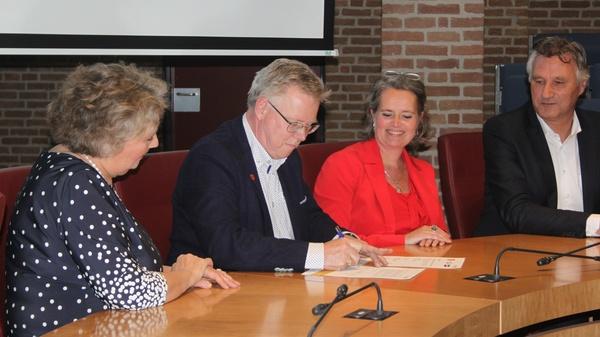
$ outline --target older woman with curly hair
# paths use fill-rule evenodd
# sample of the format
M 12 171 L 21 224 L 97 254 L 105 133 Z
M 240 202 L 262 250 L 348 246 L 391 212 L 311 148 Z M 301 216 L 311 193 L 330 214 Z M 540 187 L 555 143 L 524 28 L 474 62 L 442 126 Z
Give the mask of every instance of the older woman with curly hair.
M 164 82 L 133 66 L 120 64 L 96 64 L 91 66 L 81 66 L 68 76 L 58 95 L 49 106 L 49 119 L 52 136 L 57 145 L 40 155 L 35 163 L 18 199 L 10 225 L 7 247 L 7 316 L 6 327 L 9 336 L 37 336 L 97 311 L 111 309 L 140 309 L 157 306 L 176 298 L 191 287 L 210 287 L 213 282 L 225 288 L 240 286 L 228 274 L 213 268 L 211 259 L 203 259 L 190 254 L 181 255 L 171 267 L 163 267 L 158 250 L 147 233 L 126 208 L 112 188 L 113 178 L 135 168 L 148 150 L 158 145 L 156 133 L 166 105 L 167 86 Z
M 366 116 L 370 129 L 370 139 L 349 146 L 331 155 L 325 162 L 318 176 L 315 187 L 315 197 L 321 208 L 341 226 L 359 235 L 362 239 L 375 246 L 390 246 L 406 244 L 418 244 L 422 246 L 438 246 L 451 242 L 439 199 L 434 170 L 430 164 L 409 154 L 426 149 L 429 126 L 428 115 L 425 109 L 426 94 L 424 85 L 418 74 L 408 73 L 388 72 L 372 86 Z

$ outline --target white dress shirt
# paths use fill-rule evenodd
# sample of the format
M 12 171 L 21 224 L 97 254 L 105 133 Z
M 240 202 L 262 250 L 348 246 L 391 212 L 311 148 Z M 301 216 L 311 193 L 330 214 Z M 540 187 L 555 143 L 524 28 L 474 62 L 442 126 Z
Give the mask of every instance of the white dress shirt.
M 557 209 L 570 210 L 583 212 L 584 208 L 582 186 L 581 171 L 577 135 L 581 130 L 580 124 L 576 113 L 574 116 L 570 133 L 565 140 L 561 143 L 560 135 L 555 132 L 548 125 L 540 116 L 536 114 L 541 126 L 550 151 L 556 179 L 557 191 Z M 586 236 L 597 236 L 596 232 L 600 226 L 600 215 L 593 214 L 588 217 L 586 224 Z
M 280 180 L 277 172 L 280 166 L 284 164 L 287 158 L 279 159 L 273 159 L 256 138 L 244 113 L 243 120 L 243 125 L 246 136 L 249 143 L 258 174 L 258 178 L 267 204 L 275 238 L 284 239 L 295 239 L 290 217 Z M 322 269 L 324 265 L 324 247 L 323 243 L 311 243 L 309 245 L 305 265 L 305 269 Z

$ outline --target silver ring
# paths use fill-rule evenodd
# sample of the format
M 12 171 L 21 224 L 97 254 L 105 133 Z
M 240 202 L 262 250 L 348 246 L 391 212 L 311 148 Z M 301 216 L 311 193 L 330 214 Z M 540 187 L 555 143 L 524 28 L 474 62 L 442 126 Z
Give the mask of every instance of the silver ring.
M 432 231 L 437 231 L 438 229 L 439 228 L 435 225 L 432 225 L 431 228 Z

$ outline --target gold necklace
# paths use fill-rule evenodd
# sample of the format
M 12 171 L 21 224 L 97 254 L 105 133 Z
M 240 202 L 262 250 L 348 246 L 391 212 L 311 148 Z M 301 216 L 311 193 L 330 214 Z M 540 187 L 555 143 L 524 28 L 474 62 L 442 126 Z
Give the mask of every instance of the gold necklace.
M 400 181 L 393 178 L 386 169 L 384 169 L 384 173 L 387 179 L 386 180 L 395 190 L 398 193 L 407 193 L 410 191 L 410 187 L 404 188 L 403 187 Z
M 112 184 L 112 179 L 107 179 L 107 178 L 98 167 L 95 163 L 88 155 L 84 154 L 82 154 L 82 155 L 87 163 L 91 165 L 98 173 L 101 176 L 110 184 Z

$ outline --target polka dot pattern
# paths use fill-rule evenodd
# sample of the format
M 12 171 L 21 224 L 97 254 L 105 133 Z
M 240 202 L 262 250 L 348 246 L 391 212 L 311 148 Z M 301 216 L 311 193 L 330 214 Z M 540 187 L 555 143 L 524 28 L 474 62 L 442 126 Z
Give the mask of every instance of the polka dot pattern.
M 42 153 L 33 166 L 32 171 L 20 195 L 9 227 L 6 268 L 7 273 L 6 328 L 8 336 L 39 336 L 51 330 L 100 310 L 115 309 L 137 310 L 160 305 L 165 302 L 167 289 L 166 281 L 160 272 L 162 263 L 158 250 L 145 230 L 137 223 L 108 183 L 92 167 L 67 153 Z

